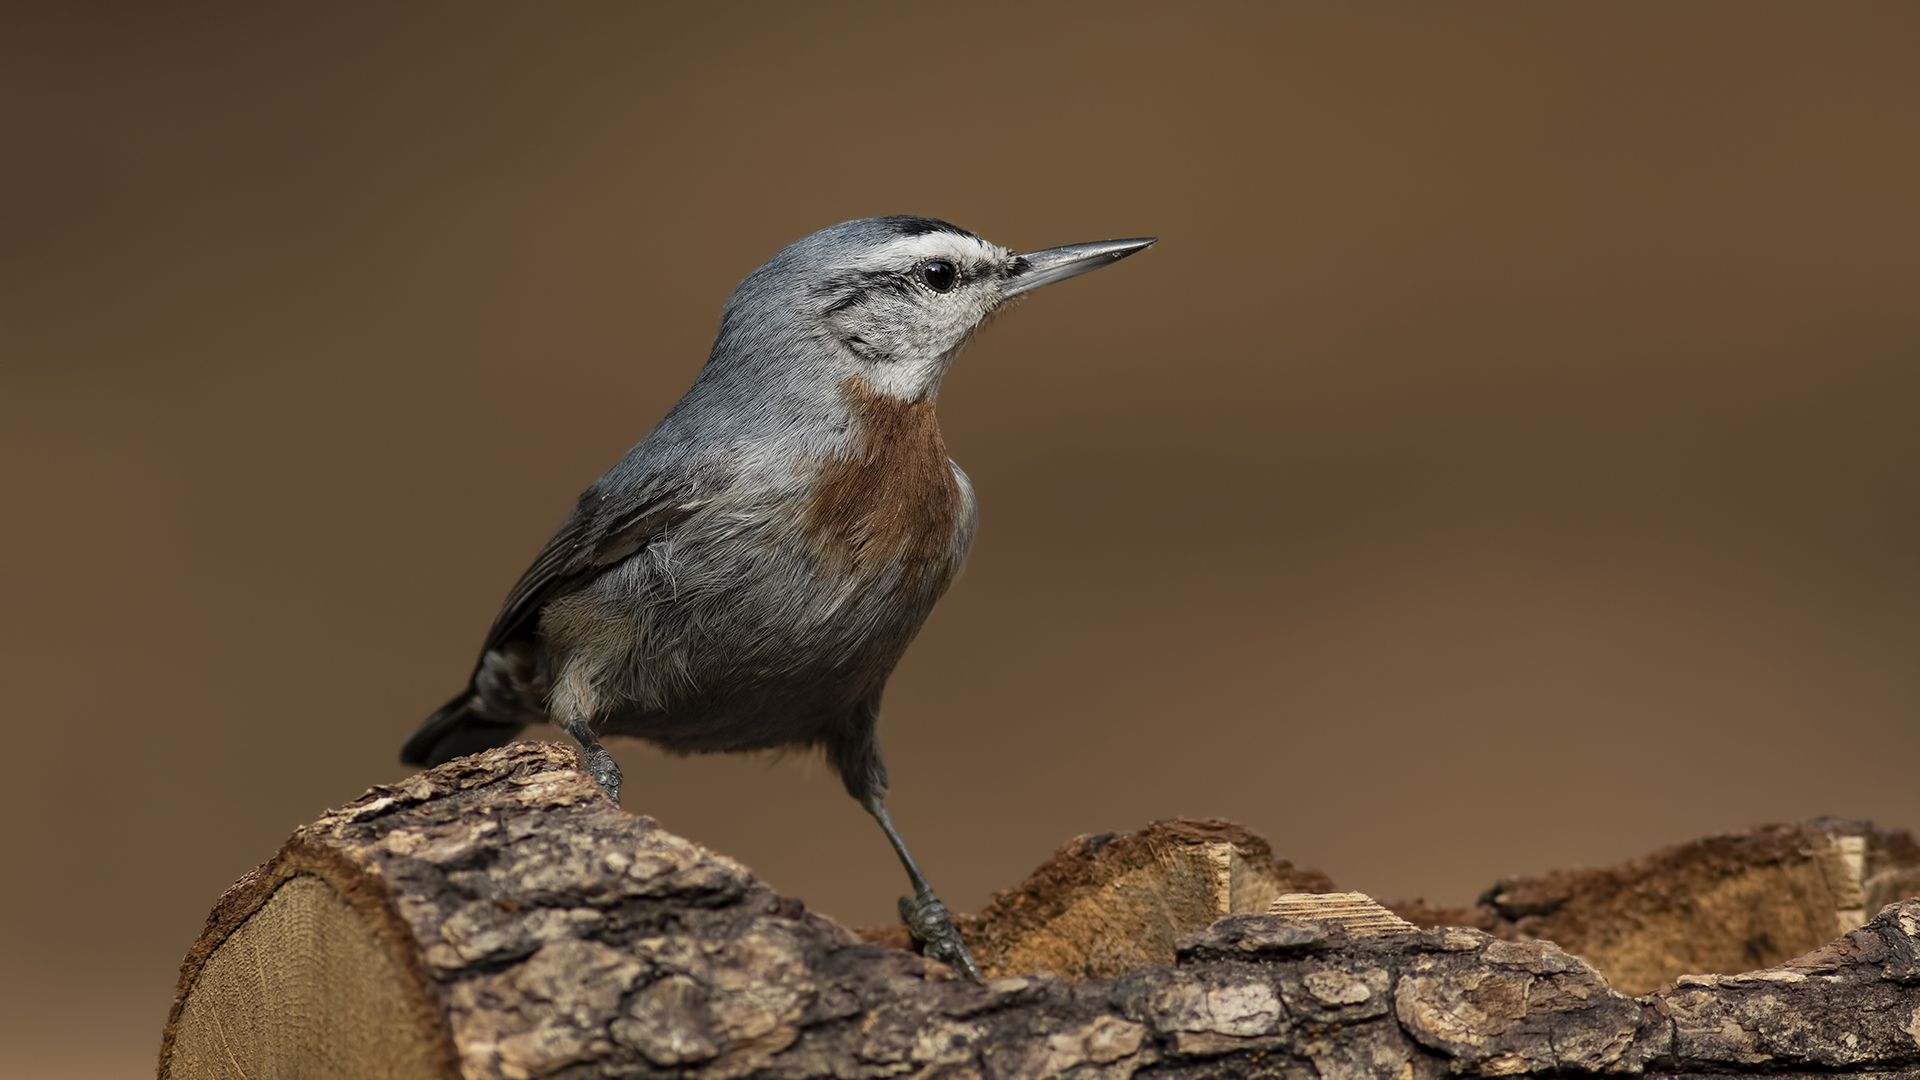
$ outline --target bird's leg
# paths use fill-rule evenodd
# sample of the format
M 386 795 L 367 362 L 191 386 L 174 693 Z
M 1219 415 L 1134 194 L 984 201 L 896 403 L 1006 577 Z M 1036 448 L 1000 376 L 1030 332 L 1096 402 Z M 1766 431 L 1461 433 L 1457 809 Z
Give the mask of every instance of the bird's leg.
M 914 938 L 922 943 L 926 955 L 946 963 L 967 979 L 978 983 L 982 976 L 966 945 L 954 925 L 950 913 L 936 895 L 910 854 L 889 816 L 880 797 L 869 796 L 861 802 L 881 826 L 907 873 L 915 896 L 899 898 L 899 913 Z
M 578 714 L 570 712 L 561 726 L 579 744 L 586 761 L 587 772 L 603 791 L 618 806 L 623 775 L 616 762 L 600 742 L 586 719 Z

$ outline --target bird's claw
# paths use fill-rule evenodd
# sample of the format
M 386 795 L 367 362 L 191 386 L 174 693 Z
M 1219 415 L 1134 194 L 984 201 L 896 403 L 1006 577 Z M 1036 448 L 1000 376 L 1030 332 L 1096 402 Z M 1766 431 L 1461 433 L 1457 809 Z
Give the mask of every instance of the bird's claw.
M 611 756 L 602 748 L 596 747 L 586 753 L 586 770 L 588 774 L 613 803 L 619 804 L 623 776 L 620 769 Z
M 618 805 L 620 801 L 621 778 L 617 773 L 610 776 L 596 773 L 593 778 L 601 789 L 614 804 Z
M 944 904 L 929 894 L 918 899 L 902 896 L 898 902 L 900 916 L 915 940 L 921 943 L 924 955 L 947 964 L 964 977 L 973 982 L 982 982 L 982 976 Z

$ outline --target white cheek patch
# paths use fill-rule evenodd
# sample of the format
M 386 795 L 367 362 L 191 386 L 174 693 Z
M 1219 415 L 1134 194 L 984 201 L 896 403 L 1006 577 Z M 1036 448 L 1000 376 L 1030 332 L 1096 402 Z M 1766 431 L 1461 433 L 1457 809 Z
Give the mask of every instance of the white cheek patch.
M 936 294 L 928 290 L 911 290 L 906 294 L 881 295 L 848 311 L 838 329 L 861 338 L 888 358 L 867 363 L 864 376 L 877 392 L 907 402 L 934 394 L 954 353 L 997 302 L 998 288 L 994 283 L 967 280 L 948 294 Z M 861 252 L 858 265 L 846 268 L 863 273 L 907 274 L 930 259 L 946 259 L 971 272 L 983 266 L 1004 266 L 1013 253 L 976 238 L 941 231 L 897 238 Z

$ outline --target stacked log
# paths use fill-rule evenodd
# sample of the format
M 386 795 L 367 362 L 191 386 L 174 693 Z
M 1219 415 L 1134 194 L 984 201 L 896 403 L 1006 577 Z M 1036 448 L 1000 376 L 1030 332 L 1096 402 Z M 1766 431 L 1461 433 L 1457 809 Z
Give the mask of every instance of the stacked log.
M 1527 940 L 1515 926 L 1422 928 L 1355 912 L 1352 898 L 1300 899 L 1332 884 L 1275 860 L 1256 839 L 1221 823 L 1163 823 L 1152 842 L 1116 837 L 1075 841 L 1051 867 L 965 924 L 1003 970 L 1038 955 L 1068 970 L 998 977 L 978 986 L 909 951 L 869 941 L 768 888 L 738 864 L 618 809 L 599 793 L 567 746 L 522 743 L 451 763 L 369 794 L 297 831 L 276 857 L 228 890 L 187 959 L 162 1047 L 161 1077 L 694 1077 L 979 1077 L 1393 1077 L 1724 1073 L 1913 1075 L 1920 1067 L 1920 900 L 1899 901 L 1807 955 L 1755 972 L 1693 975 L 1638 998 L 1614 990 L 1600 970 L 1548 940 Z M 1106 944 L 1082 900 L 1130 896 L 1126 925 L 1166 924 L 1137 956 Z M 1165 897 L 1152 898 L 1152 866 L 1171 867 Z M 1271 894 L 1282 914 L 1233 913 Z

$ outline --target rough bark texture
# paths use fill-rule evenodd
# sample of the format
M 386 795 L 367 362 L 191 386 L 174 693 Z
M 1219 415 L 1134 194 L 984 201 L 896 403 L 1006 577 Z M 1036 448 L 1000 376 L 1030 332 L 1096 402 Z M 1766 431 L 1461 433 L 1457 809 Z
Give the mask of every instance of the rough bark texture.
M 1475 928 L 1440 928 L 1371 935 L 1261 915 L 1231 914 L 1178 944 L 1174 965 L 1140 967 L 1116 978 L 1011 977 L 973 986 L 920 956 L 870 943 L 756 882 L 744 868 L 610 805 L 559 745 L 520 744 L 457 761 L 368 795 L 296 833 L 279 856 L 226 894 L 187 961 L 161 1053 L 162 1077 L 405 1076 L 528 1077 L 982 1077 L 1388 1077 L 1735 1072 L 1920 1076 L 1920 900 L 1886 907 L 1865 926 L 1788 965 L 1744 975 L 1699 977 L 1637 1000 L 1614 992 L 1594 968 L 1545 941 L 1507 942 Z M 297 1039 L 272 1030 L 280 1016 L 257 1001 L 278 982 L 327 987 L 342 967 L 366 966 L 371 950 L 383 975 L 352 984 L 391 995 L 381 1009 L 325 1008 L 297 1012 Z M 274 962 L 250 983 L 230 952 Z

